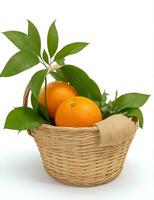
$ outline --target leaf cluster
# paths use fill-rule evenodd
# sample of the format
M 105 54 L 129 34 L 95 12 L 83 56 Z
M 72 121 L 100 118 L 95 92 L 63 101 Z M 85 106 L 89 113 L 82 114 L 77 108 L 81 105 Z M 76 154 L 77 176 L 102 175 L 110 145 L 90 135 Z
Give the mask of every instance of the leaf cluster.
M 107 102 L 107 93 L 104 91 L 103 95 L 95 81 L 90 78 L 87 73 L 80 68 L 69 64 L 65 64 L 66 57 L 70 55 L 78 53 L 89 44 L 85 42 L 74 42 L 69 44 L 58 50 L 59 43 L 59 39 L 58 32 L 56 26 L 56 21 L 53 22 L 50 27 L 47 34 L 47 50 L 42 48 L 41 39 L 39 32 L 34 23 L 28 20 L 28 32 L 26 33 L 21 32 L 17 31 L 9 31 L 2 33 L 20 50 L 12 56 L 6 64 L 0 75 L 0 77 L 9 77 L 18 74 L 35 66 L 39 64 L 39 63 L 43 64 L 44 68 L 38 71 L 32 76 L 30 80 L 31 98 L 31 102 L 32 108 L 28 107 L 19 107 L 12 110 L 7 116 L 5 124 L 5 128 L 13 129 L 18 130 L 25 130 L 37 127 L 38 126 L 43 123 L 54 124 L 54 120 L 49 118 L 46 106 L 46 94 L 45 97 L 45 105 L 39 105 L 39 98 L 40 90 L 43 84 L 45 84 L 45 94 L 46 92 L 47 78 L 48 72 L 48 68 L 55 63 L 59 64 L 62 67 L 49 74 L 56 80 L 68 82 L 74 87 L 80 96 L 84 96 L 91 99 L 99 106 L 104 119 L 105 118 L 117 113 L 121 113 L 129 117 L 132 117 L 137 119 L 141 128 L 143 127 L 143 116 L 140 107 L 143 106 L 149 97 L 149 95 L 142 94 L 136 93 L 131 93 L 123 95 L 119 97 L 116 90 L 115 100 Z
M 18 130 L 24 130 L 36 127 L 37 126 L 42 123 L 54 124 L 53 119 L 50 119 L 47 112 L 46 105 L 43 106 L 39 104 L 39 95 L 41 87 L 45 82 L 45 90 L 47 83 L 47 72 L 49 67 L 54 63 L 61 65 L 61 66 L 66 66 L 64 62 L 66 57 L 70 55 L 75 54 L 79 52 L 89 44 L 86 42 L 75 42 L 65 45 L 62 49 L 58 50 L 59 43 L 59 39 L 58 32 L 56 26 L 56 21 L 53 21 L 48 31 L 47 36 L 47 50 L 42 48 L 41 39 L 39 32 L 36 26 L 32 22 L 28 20 L 28 29 L 27 34 L 19 31 L 7 31 L 2 33 L 20 50 L 10 58 L 6 64 L 4 68 L 0 74 L 0 77 L 8 77 L 16 75 L 33 67 L 41 63 L 46 68 L 36 72 L 31 78 L 30 80 L 31 98 L 31 102 L 32 108 L 28 107 L 22 107 L 16 108 L 9 113 L 6 120 L 5 127 L 6 128 Z M 67 81 L 68 83 L 69 77 L 64 76 L 64 72 L 68 70 L 64 67 L 63 72 L 61 70 L 57 70 L 51 73 L 54 79 L 59 80 Z M 34 122 L 39 122 L 35 123 L 31 122 L 31 116 L 35 116 Z M 83 72 L 84 76 L 88 78 L 88 76 Z M 20 118 L 20 124 L 19 122 L 18 118 Z
M 103 93 L 103 98 L 105 99 L 105 103 L 104 100 L 101 106 L 102 116 L 103 114 L 105 118 L 110 116 L 114 114 L 120 114 L 120 113 L 128 117 L 131 117 L 138 121 L 139 121 L 139 125 L 142 129 L 143 127 L 143 115 L 141 109 L 140 111 L 140 107 L 141 107 L 145 104 L 149 97 L 149 95 L 138 93 L 130 93 L 124 94 L 118 97 L 117 92 L 116 90 L 115 100 L 107 102 L 107 97 L 106 93 Z

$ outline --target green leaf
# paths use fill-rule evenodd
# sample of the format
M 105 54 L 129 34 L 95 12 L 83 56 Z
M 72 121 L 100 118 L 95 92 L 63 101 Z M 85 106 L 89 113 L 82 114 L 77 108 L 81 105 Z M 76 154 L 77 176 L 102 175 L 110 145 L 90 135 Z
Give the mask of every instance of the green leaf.
M 149 97 L 149 95 L 137 93 L 127 93 L 129 94 L 125 94 L 119 97 L 114 101 L 113 102 L 113 109 L 116 110 L 120 111 L 121 110 L 127 108 L 137 108 L 143 106 L 148 99 Z
M 101 98 L 101 93 L 98 86 L 97 85 L 84 71 L 77 67 L 72 65 L 65 65 L 60 68 L 60 69 L 66 78 L 69 83 L 75 88 L 79 95 L 84 96 L 96 101 L 101 102 L 102 96 Z
M 56 72 L 52 72 L 51 74 L 54 79 L 58 81 L 63 81 L 68 82 L 66 78 L 63 73 L 62 73 L 60 69 L 57 69 Z
M 109 100 L 108 105 L 110 109 L 111 114 L 112 112 L 113 106 L 113 102 L 111 100 L 110 102 Z
M 97 105 L 99 108 L 101 105 L 101 103 L 99 101 L 92 99 Z
M 63 57 L 62 59 L 55 61 L 61 66 L 65 64 L 65 59 Z
M 116 90 L 115 95 L 115 101 L 118 97 L 118 90 Z
M 30 85 L 32 93 L 35 97 L 37 99 L 39 98 L 40 90 L 43 83 L 47 74 L 47 69 L 42 69 L 44 70 L 41 70 L 35 73 L 32 77 L 30 83 Z
M 58 47 L 58 34 L 55 24 L 55 20 L 51 25 L 48 32 L 47 40 L 47 44 L 50 57 L 54 57 L 53 56 L 55 53 Z
M 38 111 L 38 113 L 41 117 L 42 115 L 42 119 L 43 117 L 49 124 L 50 122 L 50 121 L 47 110 L 46 106 L 44 105 L 39 104 Z
M 107 100 L 107 95 L 108 95 L 105 91 L 105 89 L 102 95 L 102 99 L 101 103 L 102 107 L 106 102 Z
M 36 27 L 32 22 L 28 20 L 28 36 L 30 39 L 30 40 L 32 43 L 36 51 L 36 53 L 39 57 L 40 56 L 41 46 L 41 41 L 39 33 Z
M 89 44 L 90 43 L 80 42 L 74 42 L 76 43 L 72 43 L 65 46 L 56 54 L 54 60 L 56 61 L 61 59 L 65 57 L 79 52 Z
M 30 108 L 26 107 L 19 107 L 17 108 L 16 108 L 9 113 L 6 119 L 5 126 L 4 128 L 16 130 L 26 130 L 38 127 L 41 123 L 42 124 L 46 122 L 34 111 Z
M 43 56 L 42 54 L 44 61 L 48 64 L 49 64 L 49 60 L 48 55 L 46 51 L 47 50 L 43 50 Z
M 7 63 L 0 75 L 2 77 L 7 77 L 15 75 L 28 69 L 38 64 L 39 63 L 39 59 L 34 55 L 27 52 L 19 51 L 21 52 L 19 52 L 12 56 L 8 62 Z
M 31 103 L 34 111 L 36 112 L 44 119 L 49 123 L 50 123 L 50 121 L 47 110 L 45 105 L 41 105 L 38 100 L 37 100 L 33 94 L 31 94 Z
M 33 44 L 29 38 L 27 34 L 17 31 L 6 31 L 8 32 L 3 32 L 4 35 L 18 48 L 23 51 L 26 51 L 32 53 L 32 51 L 35 55 L 36 51 L 33 45 Z
M 139 121 L 139 125 L 142 129 L 143 127 L 143 121 L 144 123 L 143 115 L 140 109 L 138 108 L 129 108 L 131 109 L 126 109 L 127 113 L 125 115 L 128 117 L 134 117 L 138 119 Z
M 114 114 L 117 114 L 118 112 L 114 110 L 113 109 L 113 105 L 112 101 L 109 101 L 107 104 L 105 101 L 105 104 L 103 100 L 104 105 L 103 103 L 101 106 L 101 109 L 103 117 L 104 118 L 106 118 Z M 107 95 L 109 94 L 105 93 L 105 90 L 103 94 L 104 94 L 104 98 L 103 96 L 104 100 L 106 99 L 106 95 Z
M 88 78 L 85 82 L 85 83 L 89 89 L 90 95 L 91 97 L 92 95 L 91 99 L 93 99 L 99 102 L 99 104 L 101 104 L 102 96 L 101 97 L 101 92 L 98 86 L 94 80 L 90 78 L 89 77 L 89 81 Z
M 101 110 L 103 118 L 106 118 L 110 116 L 111 114 L 110 113 L 110 109 L 108 105 L 109 104 L 105 104 L 101 106 Z
M 38 100 L 37 100 L 33 94 L 31 94 L 31 104 L 34 111 L 37 112 L 39 104 Z

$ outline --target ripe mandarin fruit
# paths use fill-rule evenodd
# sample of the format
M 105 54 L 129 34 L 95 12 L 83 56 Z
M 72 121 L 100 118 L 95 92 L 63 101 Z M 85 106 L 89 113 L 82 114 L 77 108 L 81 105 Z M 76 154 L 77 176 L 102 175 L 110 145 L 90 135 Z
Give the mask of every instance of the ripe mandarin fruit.
M 72 127 L 91 127 L 95 123 L 102 120 L 102 117 L 101 112 L 99 108 L 96 103 L 89 99 L 81 96 L 75 96 L 77 97 L 72 97 L 64 101 L 58 108 L 56 112 L 55 118 L 55 122 L 57 126 Z
M 46 94 L 46 98 L 47 110 L 50 117 L 53 118 L 55 117 L 55 113 L 58 107 L 62 102 L 68 98 L 72 97 L 77 96 L 77 93 L 73 87 L 69 84 L 65 82 L 61 81 L 54 81 L 56 82 L 52 82 L 48 84 L 47 83 Z M 42 105 L 44 105 L 45 101 L 45 87 L 41 89 L 39 97 L 39 103 Z

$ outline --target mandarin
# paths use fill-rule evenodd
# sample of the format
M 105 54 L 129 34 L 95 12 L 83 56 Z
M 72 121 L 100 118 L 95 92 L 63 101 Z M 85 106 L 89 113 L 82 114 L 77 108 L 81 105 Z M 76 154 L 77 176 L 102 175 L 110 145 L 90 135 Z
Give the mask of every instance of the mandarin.
M 93 126 L 93 124 L 102 120 L 102 115 L 100 110 L 96 103 L 95 103 L 91 100 L 85 97 L 79 96 L 75 96 L 77 97 L 72 97 L 64 101 L 58 108 L 56 112 L 55 118 L 55 122 L 57 126 L 70 127 L 89 127 Z
M 56 82 L 52 82 L 48 84 L 47 83 L 46 92 L 46 103 L 48 113 L 51 118 L 53 118 L 55 117 L 55 113 L 59 105 L 68 98 L 72 97 L 77 96 L 77 92 L 76 91 L 71 85 L 66 82 L 60 81 L 54 81 Z M 43 87 L 40 92 L 39 98 L 39 102 L 42 106 L 43 105 L 45 104 L 45 87 Z

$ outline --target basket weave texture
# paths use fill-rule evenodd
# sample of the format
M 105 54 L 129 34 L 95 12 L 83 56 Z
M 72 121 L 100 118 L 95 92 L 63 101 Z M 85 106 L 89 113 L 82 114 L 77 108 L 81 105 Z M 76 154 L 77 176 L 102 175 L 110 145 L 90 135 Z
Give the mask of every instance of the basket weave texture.
M 47 173 L 53 177 L 66 184 L 81 186 L 94 186 L 112 181 L 114 179 L 119 175 L 123 167 L 124 162 L 127 154 L 128 149 L 134 136 L 138 126 L 135 122 L 128 118 L 120 114 L 116 114 L 100 122 L 95 124 L 94 127 L 83 128 L 61 127 L 52 126 L 52 125 L 43 124 L 37 128 L 29 130 L 29 132 L 34 138 L 40 152 L 41 157 L 43 161 L 44 167 Z M 30 89 L 28 84 L 25 92 L 23 104 L 27 107 L 28 96 Z

